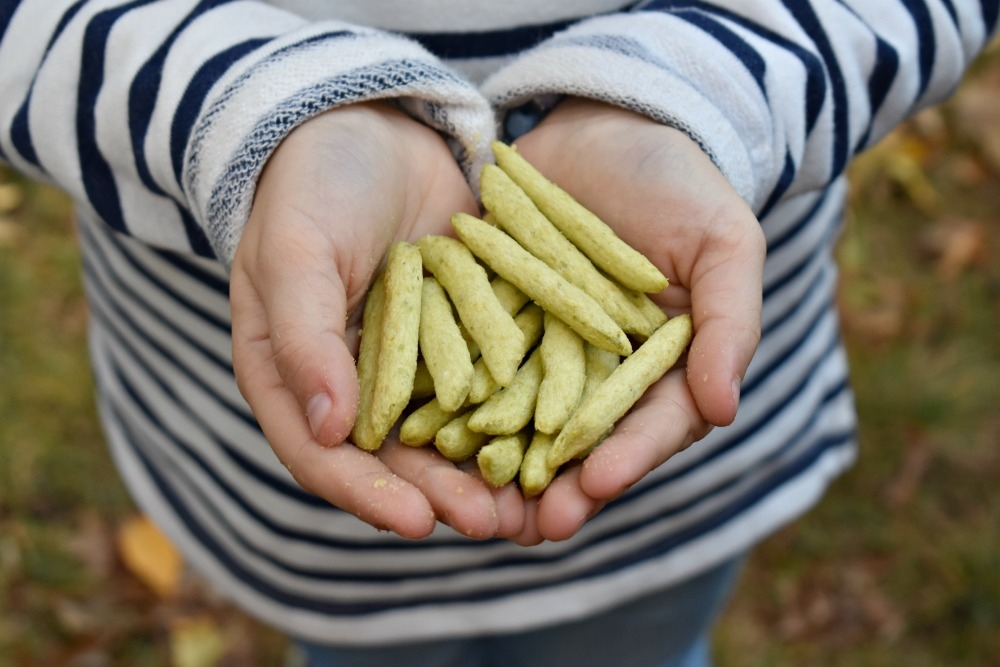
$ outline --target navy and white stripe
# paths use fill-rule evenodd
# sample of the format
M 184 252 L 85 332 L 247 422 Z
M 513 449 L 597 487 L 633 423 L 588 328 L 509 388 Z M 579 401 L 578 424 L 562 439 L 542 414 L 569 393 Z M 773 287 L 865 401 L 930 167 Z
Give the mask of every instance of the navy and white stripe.
M 894 2 L 767 0 L 755 3 L 684 0 L 474 3 L 463 0 L 343 0 L 171 0 L 0 0 L 0 159 L 33 176 L 54 181 L 76 199 L 91 317 L 91 348 L 106 433 L 122 475 L 138 502 L 221 591 L 270 623 L 306 637 L 362 644 L 384 640 L 388 627 L 398 640 L 511 631 L 583 616 L 687 577 L 744 550 L 808 509 L 854 457 L 856 420 L 835 308 L 836 270 L 832 257 L 845 197 L 843 173 L 851 158 L 916 110 L 947 96 L 998 23 L 997 1 L 913 0 Z M 470 541 L 443 527 L 417 543 L 379 532 L 300 489 L 270 451 L 232 379 L 227 267 L 249 208 L 256 176 L 273 147 L 297 124 L 331 106 L 367 99 L 405 96 L 408 111 L 452 137 L 458 158 L 473 175 L 496 125 L 522 131 L 563 94 L 579 94 L 621 104 L 690 132 L 760 214 L 769 250 L 764 283 L 763 341 L 747 375 L 737 421 L 671 459 L 589 522 L 573 540 L 525 549 L 500 540 Z

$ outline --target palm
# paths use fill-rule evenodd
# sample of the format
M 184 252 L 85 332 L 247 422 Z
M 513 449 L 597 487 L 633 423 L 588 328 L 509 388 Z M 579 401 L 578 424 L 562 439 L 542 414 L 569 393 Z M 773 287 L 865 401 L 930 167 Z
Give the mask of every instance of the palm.
M 357 409 L 358 391 L 353 355 L 358 323 L 347 318 L 357 310 L 388 246 L 397 239 L 411 239 L 448 230 L 450 213 L 461 210 L 475 211 L 475 201 L 447 146 L 433 131 L 386 107 L 361 105 L 331 112 L 304 124 L 284 141 L 261 177 L 254 208 L 235 258 L 231 280 L 234 362 L 238 383 L 275 453 L 302 486 L 371 524 L 411 537 L 425 537 L 441 519 L 465 534 L 483 537 L 518 529 L 524 511 L 510 493 L 492 494 L 484 485 L 429 450 L 412 450 L 390 440 L 374 457 L 346 442 Z M 456 487 L 466 490 L 460 498 L 453 494 Z
M 607 500 L 615 497 L 671 456 L 704 436 L 713 425 L 726 425 L 735 418 L 739 383 L 759 340 L 764 242 L 756 218 L 700 149 L 682 133 L 626 111 L 591 102 L 576 100 L 560 105 L 542 124 L 517 142 L 519 150 L 542 171 L 610 224 L 623 238 L 651 259 L 669 277 L 672 286 L 653 298 L 669 312 L 692 312 L 696 333 L 684 369 L 673 370 L 651 388 L 610 437 L 580 466 L 557 479 L 539 501 L 535 539 L 568 537 Z

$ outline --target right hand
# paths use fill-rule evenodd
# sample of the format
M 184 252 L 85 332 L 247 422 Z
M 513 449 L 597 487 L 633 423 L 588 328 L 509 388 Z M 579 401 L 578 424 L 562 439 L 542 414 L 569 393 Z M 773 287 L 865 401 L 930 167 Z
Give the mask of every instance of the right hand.
M 478 538 L 513 536 L 521 531 L 525 505 L 515 488 L 492 490 L 477 476 L 449 462 L 431 448 L 414 449 L 400 444 L 393 435 L 374 456 L 347 441 L 357 411 L 358 389 L 354 362 L 359 324 L 357 311 L 388 247 L 396 240 L 413 240 L 428 234 L 450 234 L 450 215 L 460 210 L 477 214 L 476 201 L 448 146 L 437 133 L 388 105 L 374 103 L 335 108 L 302 124 L 279 145 L 260 178 L 252 211 L 235 255 L 231 276 L 233 359 L 237 382 L 277 457 L 302 487 L 368 523 L 412 539 L 427 536 L 439 520 L 463 534 Z
M 557 106 L 536 128 L 516 141 L 519 152 L 549 178 L 562 185 L 662 270 L 672 285 L 653 299 L 671 315 L 685 311 L 693 315 L 694 335 L 686 360 L 647 390 L 635 408 L 618 423 L 614 432 L 582 464 L 568 466 L 539 498 L 528 503 L 525 530 L 515 538 L 522 544 L 571 538 L 593 514 L 674 455 L 705 436 L 713 427 L 730 424 L 736 416 L 740 384 L 760 340 L 765 241 L 757 218 L 701 148 L 684 133 L 627 110 L 594 101 L 569 98 Z

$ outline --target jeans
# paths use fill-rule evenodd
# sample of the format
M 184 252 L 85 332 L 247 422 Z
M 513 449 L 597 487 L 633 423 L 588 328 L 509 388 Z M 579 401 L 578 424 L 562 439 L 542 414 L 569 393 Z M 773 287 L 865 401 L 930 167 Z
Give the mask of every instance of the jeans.
M 672 587 L 589 618 L 522 633 L 378 646 L 330 646 L 301 641 L 295 642 L 309 667 L 587 667 L 711 667 L 709 641 L 711 630 L 732 589 L 743 561 L 740 557 Z

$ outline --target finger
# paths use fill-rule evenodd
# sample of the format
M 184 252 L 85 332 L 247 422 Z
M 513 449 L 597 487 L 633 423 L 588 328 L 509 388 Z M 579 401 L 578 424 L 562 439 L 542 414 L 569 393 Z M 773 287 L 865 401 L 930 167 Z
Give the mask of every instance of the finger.
M 544 541 L 544 538 L 539 531 L 537 521 L 538 508 L 539 502 L 538 498 L 529 498 L 525 500 L 524 523 L 521 531 L 508 539 L 521 546 L 534 546 Z
M 559 541 L 568 539 L 577 533 L 583 525 L 601 509 L 605 501 L 593 498 L 583 491 L 580 482 L 583 466 L 575 465 L 559 473 L 542 495 L 538 507 L 537 524 L 539 533 L 547 540 Z
M 491 488 L 496 504 L 499 517 L 499 524 L 496 536 L 502 538 L 508 538 L 521 534 L 525 526 L 526 501 L 519 487 L 514 483 L 510 483 L 498 488 Z
M 377 456 L 389 469 L 421 490 L 438 518 L 459 533 L 475 539 L 485 539 L 497 535 L 501 523 L 496 500 L 485 482 L 473 474 L 461 470 L 430 447 L 409 447 L 398 442 L 397 438 L 391 437 L 377 450 Z
M 474 459 L 470 460 L 460 465 L 460 468 L 481 481 L 494 497 L 498 518 L 498 525 L 495 537 L 508 538 L 520 534 L 524 527 L 525 521 L 525 510 L 526 504 L 524 495 L 517 484 L 512 482 L 499 487 L 493 486 L 484 479 L 480 470 Z
M 579 484 L 583 492 L 594 499 L 606 501 L 615 498 L 675 454 L 706 435 L 712 427 L 702 417 L 687 384 L 684 371 L 676 368 L 650 388 L 629 414 L 621 420 L 613 433 L 588 456 L 581 468 Z
M 701 414 L 712 424 L 720 426 L 730 424 L 735 417 L 739 401 L 740 385 L 760 340 L 763 268 L 765 249 L 763 236 L 749 211 L 737 210 L 732 214 L 745 217 L 741 225 L 733 225 L 731 220 L 724 219 L 718 224 L 731 231 L 722 233 L 723 239 L 707 244 L 705 253 L 696 260 L 689 282 L 694 335 L 688 354 L 688 381 Z
M 279 375 L 300 406 L 299 412 L 305 414 L 313 434 L 318 441 L 327 445 L 340 443 L 348 437 L 356 415 L 358 390 L 353 358 L 346 342 L 346 292 L 335 263 L 315 249 L 323 244 L 308 248 L 283 249 L 280 242 L 271 239 L 270 243 L 262 245 L 257 259 L 258 271 L 255 283 L 261 307 L 266 314 L 266 327 L 274 365 Z
M 316 441 L 304 413 L 271 362 L 270 341 L 265 337 L 251 340 L 243 339 L 238 346 L 234 345 L 234 354 L 239 360 L 241 388 L 277 458 L 287 467 L 294 478 L 303 488 L 372 525 L 414 539 L 424 538 L 434 530 L 435 516 L 432 506 L 418 489 L 392 472 L 378 459 L 348 443 L 327 447 Z
M 494 486 L 485 479 L 476 458 L 474 457 L 458 464 L 459 468 L 482 482 L 494 497 L 498 516 L 498 527 L 495 537 L 509 538 L 520 533 L 523 529 L 525 520 L 525 498 L 520 488 L 514 481 L 499 487 Z

